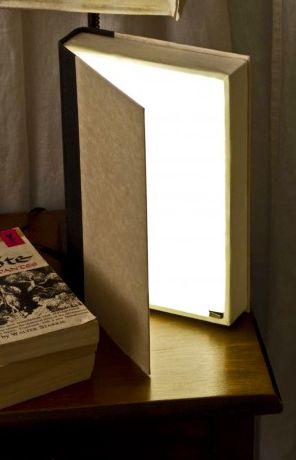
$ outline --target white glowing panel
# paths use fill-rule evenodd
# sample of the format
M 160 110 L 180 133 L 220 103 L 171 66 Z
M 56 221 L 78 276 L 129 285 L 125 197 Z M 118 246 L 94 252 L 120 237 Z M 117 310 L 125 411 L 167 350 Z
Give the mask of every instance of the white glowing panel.
M 210 309 L 223 313 L 225 306 L 226 270 L 225 246 L 226 242 L 225 201 L 225 92 L 223 79 L 215 78 L 189 70 L 174 68 L 125 57 L 83 50 L 69 46 L 69 49 L 110 82 L 145 108 L 146 160 L 149 284 L 149 300 L 151 306 L 183 312 L 194 315 L 208 316 Z
M 248 57 L 244 56 L 120 34 L 109 36 L 78 32 L 67 41 L 67 48 L 77 60 L 76 67 L 83 66 L 98 77 L 91 85 L 94 93 L 98 90 L 100 112 L 95 108 L 89 113 L 88 107 L 93 105 L 91 97 L 87 106 L 78 104 L 79 113 L 83 111 L 79 127 L 90 121 L 89 135 L 97 149 L 90 154 L 88 147 L 83 147 L 79 158 L 91 155 L 93 159 L 110 164 L 111 169 L 117 167 L 119 159 L 124 163 L 120 146 L 124 146 L 129 163 L 112 186 L 122 191 L 122 202 L 109 200 L 113 193 L 112 187 L 103 201 L 112 201 L 112 214 L 119 227 L 116 234 L 110 233 L 107 238 L 108 247 L 112 248 L 114 242 L 123 241 L 128 248 L 136 233 L 143 245 L 135 248 L 135 253 L 142 255 L 146 271 L 136 287 L 143 294 L 149 292 L 149 306 L 157 309 L 229 325 L 244 311 L 248 309 L 249 291 L 248 152 L 249 148 L 248 125 L 249 118 Z M 126 197 L 130 203 L 138 202 L 136 197 L 140 197 L 144 212 L 129 216 L 130 233 L 125 232 L 126 221 L 119 211 L 125 207 Z M 86 77 L 79 79 L 78 94 L 84 94 Z M 100 203 L 92 205 L 98 214 L 103 210 Z M 111 120 L 117 120 L 117 125 L 106 123 L 106 112 Z M 131 279 L 135 279 L 139 271 L 131 268 Z M 136 138 L 140 140 L 135 149 L 131 148 Z M 141 158 L 141 167 L 135 164 L 135 158 Z M 99 180 L 105 170 L 101 169 L 97 175 Z M 138 192 L 124 195 L 126 189 Z M 138 126 L 133 134 L 129 126 Z M 104 94 L 111 94 L 107 104 Z M 128 121 L 129 129 L 121 129 Z M 111 213 L 104 207 L 107 218 Z M 109 182 L 102 191 L 109 190 Z M 138 115 L 132 118 L 137 107 Z M 147 253 L 148 257 L 148 282 L 147 277 Z

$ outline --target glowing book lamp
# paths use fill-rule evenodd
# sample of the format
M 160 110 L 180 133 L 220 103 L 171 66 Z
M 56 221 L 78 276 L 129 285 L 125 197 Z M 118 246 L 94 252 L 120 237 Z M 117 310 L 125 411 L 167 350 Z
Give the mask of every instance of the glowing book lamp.
M 65 160 L 66 195 L 69 246 L 74 267 L 83 266 L 83 272 L 76 281 L 84 284 L 85 302 L 96 309 L 101 323 L 125 351 L 134 358 L 143 369 L 149 369 L 149 311 L 148 307 L 226 325 L 230 325 L 248 306 L 248 254 L 249 250 L 248 221 L 248 57 L 119 34 L 102 35 L 85 30 L 77 30 L 61 43 L 61 71 Z M 146 333 L 143 348 L 138 344 Z

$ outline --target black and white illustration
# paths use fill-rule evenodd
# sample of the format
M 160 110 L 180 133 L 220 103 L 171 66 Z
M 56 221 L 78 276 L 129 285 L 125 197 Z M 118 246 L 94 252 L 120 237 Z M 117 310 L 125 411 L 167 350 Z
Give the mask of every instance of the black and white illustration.
M 50 266 L 44 267 L 25 271 L 1 277 L 0 288 L 0 326 L 9 323 L 22 320 L 28 318 L 36 318 L 46 314 L 54 313 L 78 306 L 81 303 L 59 276 L 54 272 Z

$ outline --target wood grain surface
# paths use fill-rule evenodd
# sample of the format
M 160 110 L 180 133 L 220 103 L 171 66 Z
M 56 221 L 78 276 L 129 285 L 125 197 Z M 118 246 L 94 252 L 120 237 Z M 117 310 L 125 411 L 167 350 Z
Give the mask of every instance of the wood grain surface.
M 150 318 L 151 338 L 151 376 L 147 377 L 127 356 L 122 353 L 102 330 L 94 372 L 91 379 L 49 394 L 0 411 L 0 425 L 16 423 L 75 418 L 82 419 L 95 419 L 136 415 L 185 414 L 192 415 L 210 413 L 262 414 L 280 412 L 282 408 L 280 398 L 257 335 L 252 314 L 244 313 L 231 327 L 227 327 L 206 323 L 201 321 L 153 311 Z M 31 241 L 57 249 L 61 247 L 61 225 L 63 225 L 63 211 L 42 213 L 31 221 L 26 232 Z M 25 225 L 28 221 L 27 214 L 0 216 L 0 228 Z

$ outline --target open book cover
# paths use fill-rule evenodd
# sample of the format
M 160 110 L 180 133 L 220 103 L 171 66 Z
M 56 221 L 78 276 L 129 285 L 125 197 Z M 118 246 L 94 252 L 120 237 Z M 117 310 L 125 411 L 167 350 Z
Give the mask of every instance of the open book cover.
M 149 373 L 149 312 L 151 308 L 229 326 L 249 305 L 249 57 L 111 32 L 78 29 L 60 42 L 60 59 L 68 245 L 68 255 L 76 273 L 75 286 L 80 285 L 86 304 L 95 305 L 100 323 L 125 352 L 145 371 Z
M 70 0 L 0 0 L 0 7 L 11 8 L 20 8 L 52 10 L 82 12 L 94 13 L 115 14 L 144 15 L 158 15 L 173 16 L 177 19 L 179 18 L 180 8 L 180 0 Z
M 76 296 L 65 283 L 40 255 L 18 227 L 0 231 L 0 365 L 22 360 L 67 349 L 91 345 L 95 350 L 98 340 L 98 325 L 95 317 Z

